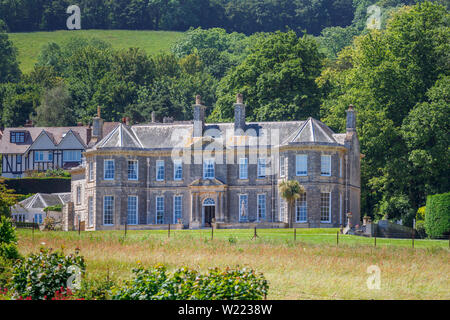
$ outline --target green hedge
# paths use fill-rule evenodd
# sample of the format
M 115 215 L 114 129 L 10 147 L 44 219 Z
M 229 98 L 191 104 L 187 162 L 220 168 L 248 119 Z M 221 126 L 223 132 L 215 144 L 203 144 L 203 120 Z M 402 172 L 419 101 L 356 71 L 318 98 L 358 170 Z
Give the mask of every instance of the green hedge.
M 427 197 L 426 207 L 425 222 L 425 227 L 427 235 L 433 238 L 437 238 L 450 235 L 450 192 L 447 193 L 434 195 Z
M 14 189 L 16 194 L 23 194 L 46 193 L 55 193 L 70 192 L 71 188 L 71 178 L 57 178 L 45 177 L 43 178 L 17 178 L 5 179 L 4 182 L 8 189 Z

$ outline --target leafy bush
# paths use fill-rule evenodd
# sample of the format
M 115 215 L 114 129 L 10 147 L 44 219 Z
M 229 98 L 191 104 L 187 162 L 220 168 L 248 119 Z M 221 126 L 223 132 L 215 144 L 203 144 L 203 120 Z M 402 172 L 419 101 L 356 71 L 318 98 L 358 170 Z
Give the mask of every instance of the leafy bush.
M 56 224 L 55 219 L 54 219 L 51 217 L 46 217 L 44 220 L 44 230 L 47 231 L 54 231 L 56 228 Z
M 0 256 L 7 260 L 12 260 L 19 259 L 20 255 L 17 248 L 17 239 L 15 229 L 12 224 L 12 220 L 1 215 L 0 220 Z
M 58 205 L 51 206 L 44 208 L 45 213 L 46 212 L 50 211 L 54 211 L 61 212 L 62 210 L 62 205 L 60 204 Z
M 420 207 L 417 211 L 416 216 L 416 221 L 425 221 L 426 206 L 422 206 L 424 207 Z
M 79 251 L 77 249 L 74 254 L 66 255 L 62 252 L 49 250 L 42 248 L 38 254 L 31 254 L 25 259 L 20 261 L 14 265 L 13 270 L 12 285 L 15 290 L 17 295 L 25 297 L 30 297 L 34 300 L 50 299 L 54 298 L 57 291 L 68 286 L 68 280 L 73 274 L 73 268 L 79 268 L 82 275 L 85 273 L 85 262 L 83 257 L 79 255 Z
M 83 279 L 80 290 L 75 293 L 75 297 L 82 298 L 88 300 L 108 300 L 110 296 L 111 289 L 115 286 L 115 282 L 108 278 L 100 280 L 95 279 L 93 280 L 89 280 Z
M 203 274 L 185 267 L 177 270 L 171 274 L 167 272 L 166 266 L 158 265 L 150 269 L 145 269 L 141 267 L 132 270 L 135 276 L 131 281 L 127 281 L 123 287 L 116 287 L 112 289 L 112 299 L 117 300 L 226 300 L 230 299 L 237 300 L 255 300 L 264 298 L 268 291 L 268 283 L 262 274 L 257 274 L 253 270 L 241 269 L 227 269 L 223 271 L 216 268 L 209 270 L 207 274 Z
M 426 238 L 427 236 L 426 230 L 425 227 L 425 221 L 417 221 L 416 224 L 416 228 L 415 228 L 420 238 Z
M 12 265 L 15 260 L 21 258 L 17 248 L 17 238 L 15 232 L 15 228 L 13 227 L 11 219 L 1 216 L 0 219 L 0 288 L 3 288 L 7 286 L 11 278 L 12 272 Z
M 431 238 L 436 238 L 448 235 L 450 232 L 450 192 L 447 193 L 434 195 L 427 197 L 426 207 L 425 222 L 425 226 L 426 232 Z

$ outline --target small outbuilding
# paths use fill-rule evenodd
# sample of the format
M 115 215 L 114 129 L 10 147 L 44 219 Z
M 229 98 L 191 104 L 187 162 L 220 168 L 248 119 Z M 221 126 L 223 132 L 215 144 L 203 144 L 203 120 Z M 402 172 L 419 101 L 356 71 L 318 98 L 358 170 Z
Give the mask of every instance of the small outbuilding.
M 47 212 L 43 209 L 50 207 L 59 206 L 63 206 L 70 201 L 71 197 L 71 193 L 58 193 L 50 194 L 38 193 L 22 201 L 11 207 L 11 211 L 12 217 L 15 221 L 20 222 L 33 222 L 33 218 L 35 223 L 42 224 L 47 216 Z M 55 220 L 62 220 L 60 218 Z

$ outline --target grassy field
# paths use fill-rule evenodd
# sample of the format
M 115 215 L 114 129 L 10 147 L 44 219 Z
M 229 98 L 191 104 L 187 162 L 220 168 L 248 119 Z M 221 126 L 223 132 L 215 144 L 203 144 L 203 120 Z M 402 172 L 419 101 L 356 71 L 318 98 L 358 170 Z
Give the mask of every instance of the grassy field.
M 169 50 L 171 45 L 183 34 L 179 32 L 157 31 L 139 31 L 117 30 L 79 30 L 77 31 L 65 31 L 43 32 L 21 33 L 9 33 L 9 37 L 19 51 L 18 58 L 22 72 L 26 73 L 32 70 L 43 45 L 49 42 L 62 43 L 68 39 L 75 36 L 90 38 L 95 37 L 111 44 L 114 49 L 118 49 L 132 47 L 140 47 L 150 54 Z
M 19 230 L 19 248 L 22 254 L 36 251 L 43 245 L 56 249 L 63 247 L 66 252 L 70 252 L 79 247 L 87 262 L 88 276 L 92 278 L 101 278 L 108 275 L 117 280 L 128 278 L 131 270 L 138 261 L 148 266 L 160 263 L 166 264 L 170 269 L 185 266 L 206 270 L 210 267 L 247 266 L 264 273 L 270 284 L 269 299 L 450 299 L 450 271 L 448 241 L 416 240 L 414 249 L 411 248 L 411 240 L 377 239 L 377 247 L 374 247 L 374 239 L 340 235 L 338 247 L 336 243 L 336 229 L 307 229 L 297 230 L 297 238 L 294 242 L 293 229 L 258 230 L 258 238 L 251 240 L 254 230 L 215 230 L 213 241 L 210 230 L 191 230 L 172 231 L 169 239 L 166 231 L 129 231 L 125 239 L 123 231 L 97 232 L 82 232 L 80 236 L 75 232 L 35 232 L 33 237 L 31 230 Z M 368 290 L 366 283 L 368 277 L 367 268 L 371 265 L 377 265 L 381 270 L 381 290 Z

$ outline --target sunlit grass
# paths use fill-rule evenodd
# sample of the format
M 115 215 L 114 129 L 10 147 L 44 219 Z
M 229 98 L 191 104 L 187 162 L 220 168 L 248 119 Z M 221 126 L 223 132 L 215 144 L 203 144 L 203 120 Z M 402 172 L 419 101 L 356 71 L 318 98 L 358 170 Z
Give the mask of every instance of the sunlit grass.
M 88 232 L 43 232 L 35 231 L 34 237 L 31 230 L 19 230 L 19 246 L 21 253 L 36 252 L 44 242 L 46 247 L 61 248 L 68 252 L 79 246 L 87 261 L 88 273 L 90 277 L 102 278 L 108 276 L 118 280 L 129 277 L 131 269 L 136 266 L 138 261 L 147 266 L 162 262 L 172 269 L 185 265 L 203 270 L 213 267 L 240 266 L 248 266 L 263 272 L 270 283 L 269 299 L 450 299 L 450 278 L 448 241 L 415 240 L 415 248 L 411 249 L 411 240 L 377 239 L 377 247 L 374 247 L 374 239 L 339 235 L 339 247 L 336 243 L 337 229 L 297 229 L 297 238 L 294 242 L 293 229 L 271 229 L 257 230 L 258 238 L 251 240 L 254 230 L 214 230 L 214 240 L 211 240 L 211 230 L 171 230 L 170 239 L 167 231 L 128 231 L 125 239 L 124 231 Z M 378 265 L 381 270 L 381 290 L 368 290 L 366 283 L 368 276 L 367 267 L 371 265 Z
M 32 70 L 43 45 L 49 42 L 53 42 L 60 44 L 72 37 L 97 38 L 111 44 L 112 48 L 119 49 L 133 47 L 138 47 L 143 49 L 149 54 L 156 53 L 162 51 L 168 51 L 173 43 L 183 34 L 179 32 L 161 31 L 144 31 L 122 30 L 79 30 L 75 31 L 61 30 L 63 31 L 43 32 L 17 33 L 10 33 L 8 34 L 14 45 L 18 50 L 18 58 L 22 72 L 27 73 Z

